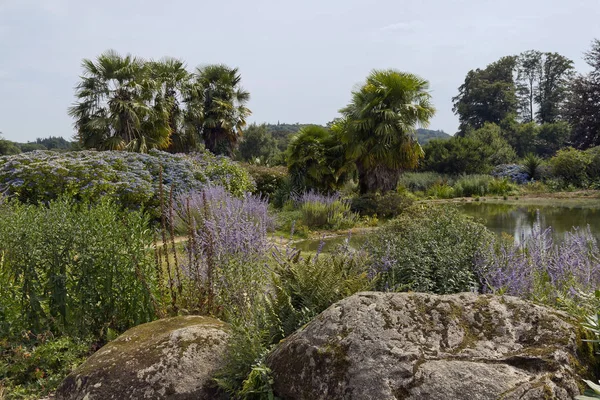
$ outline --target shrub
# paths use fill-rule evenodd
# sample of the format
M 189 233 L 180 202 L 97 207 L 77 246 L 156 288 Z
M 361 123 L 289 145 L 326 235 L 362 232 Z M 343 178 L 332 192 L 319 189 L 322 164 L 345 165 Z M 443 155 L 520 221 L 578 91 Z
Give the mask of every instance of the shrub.
M 599 146 L 588 149 L 585 151 L 589 158 L 589 163 L 586 170 L 587 176 L 591 181 L 596 182 L 600 182 L 600 146 Z
M 600 283 L 600 253 L 596 240 L 589 229 L 576 229 L 566 234 L 563 241 L 559 243 L 554 242 L 551 228 L 541 230 L 539 216 L 530 236 L 521 243 L 496 240 L 489 245 L 489 249 L 478 262 L 478 268 L 484 292 L 500 292 L 541 302 L 555 307 L 565 303 L 565 299 L 581 300 L 579 293 L 593 293 Z
M 261 166 L 249 164 L 244 164 L 243 166 L 249 173 L 255 182 L 256 188 L 254 193 L 272 200 L 274 194 L 281 188 L 285 186 L 288 179 L 287 172 L 287 168 L 281 166 L 273 167 Z
M 488 190 L 487 194 L 496 195 L 507 195 L 515 192 L 519 189 L 515 185 L 505 178 L 506 179 L 495 179 L 491 180 L 488 186 Z
M 377 216 L 387 218 L 398 216 L 406 209 L 412 205 L 414 201 L 412 196 L 405 194 L 391 192 L 387 192 L 383 195 L 378 193 L 372 194 L 366 194 L 353 198 L 351 202 L 351 210 L 363 216 Z
M 68 195 L 80 200 L 90 201 L 106 195 L 110 196 L 118 205 L 137 210 L 142 206 L 158 210 L 160 178 L 162 173 L 162 184 L 169 186 L 174 185 L 178 193 L 199 190 L 207 184 L 219 185 L 238 196 L 253 189 L 251 178 L 245 170 L 225 157 L 217 157 L 207 152 L 191 155 L 171 154 L 153 150 L 148 154 L 114 151 L 99 152 L 89 151 L 60 153 L 48 151 L 39 151 L 0 158 L 0 189 L 10 196 L 14 196 L 23 202 L 36 204 L 57 198 L 61 195 Z
M 191 306 L 198 310 L 219 316 L 224 319 L 233 318 L 240 313 L 244 313 L 257 293 L 262 293 L 265 277 L 264 262 L 270 246 L 267 239 L 267 231 L 274 227 L 274 222 L 269 214 L 266 200 L 250 195 L 238 199 L 220 187 L 212 187 L 178 198 L 173 215 L 173 220 L 176 226 L 186 225 L 189 233 L 189 240 L 186 245 L 187 259 L 180 261 L 184 278 L 190 283 L 189 301 Z
M 432 207 L 418 205 L 411 208 L 378 232 L 368 246 L 373 258 L 371 270 L 372 276 L 380 276 L 376 289 L 389 291 L 410 290 L 443 294 L 472 290 L 477 287 L 477 278 L 475 274 L 475 263 L 479 250 L 491 240 L 491 233 L 482 225 L 465 216 L 457 208 L 448 206 Z
M 66 198 L 49 202 L 47 208 L 10 202 L 0 206 L 0 251 L 3 256 L 0 266 L 0 296 L 5 310 L 0 310 L 0 326 L 4 337 L 17 335 L 22 331 L 30 331 L 35 334 L 50 331 L 55 335 L 68 334 L 80 337 L 91 336 L 103 339 L 109 329 L 120 331 L 155 318 L 160 302 L 152 244 L 152 235 L 148 227 L 149 217 L 140 211 L 123 212 L 111 202 L 103 201 L 96 205 L 76 204 Z
M 497 166 L 492 170 L 491 175 L 495 177 L 500 179 L 507 178 L 511 181 L 517 184 L 524 184 L 530 181 L 530 176 L 522 166 L 517 164 L 503 164 Z
M 551 171 L 554 176 L 563 180 L 568 184 L 572 184 L 579 187 L 584 186 L 587 182 L 588 178 L 586 173 L 587 169 L 591 162 L 589 154 L 572 148 L 561 149 L 550 161 Z
M 353 227 L 357 221 L 357 215 L 352 212 L 350 208 L 350 202 L 340 198 L 339 194 L 323 195 L 313 192 L 307 192 L 293 200 L 302 214 L 302 223 L 312 229 L 326 228 L 329 229 L 341 229 Z

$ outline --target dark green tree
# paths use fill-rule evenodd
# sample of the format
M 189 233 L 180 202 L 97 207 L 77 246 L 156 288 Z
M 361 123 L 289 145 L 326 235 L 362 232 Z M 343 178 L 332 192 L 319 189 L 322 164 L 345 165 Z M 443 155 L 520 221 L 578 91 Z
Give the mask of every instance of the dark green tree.
M 458 115 L 460 124 L 459 129 L 459 136 L 464 136 L 469 129 L 480 129 L 486 122 L 498 124 L 507 119 L 513 119 L 517 116 L 518 103 L 514 75 L 517 63 L 517 56 L 506 56 L 482 69 L 478 69 L 469 71 L 464 82 L 459 88 L 459 94 L 453 98 L 453 112 Z
M 573 65 L 573 61 L 557 53 L 544 53 L 542 57 L 538 90 L 535 94 L 535 100 L 538 105 L 538 109 L 536 115 L 536 119 L 540 124 L 558 122 L 561 118 L 561 114 L 566 98 L 568 85 L 573 77 L 574 70 Z
M 241 141 L 239 145 L 239 156 L 241 160 L 255 162 L 257 159 L 261 164 L 268 163 L 279 154 L 277 143 L 273 137 L 269 132 L 265 124 L 260 125 L 250 124 L 245 130 Z
M 416 168 L 423 152 L 415 137 L 415 130 L 418 125 L 427 126 L 435 111 L 431 103 L 431 96 L 428 91 L 428 82 L 417 75 L 391 70 L 372 70 L 365 84 L 353 92 L 350 104 L 341 110 L 343 117 L 332 128 L 339 133 L 346 148 L 347 158 L 355 162 L 359 179 L 360 193 L 395 191 L 400 173 L 404 170 Z
M 298 191 L 317 190 L 323 192 L 331 192 L 338 188 L 346 179 L 353 163 L 346 158 L 345 149 L 336 132 L 317 125 L 303 127 L 291 140 L 286 153 L 288 169 L 294 189 Z
M 221 154 L 231 156 L 241 137 L 242 131 L 246 124 L 246 119 L 251 113 L 246 104 L 250 98 L 250 94 L 241 87 L 241 77 L 237 68 L 231 68 L 225 65 L 210 65 L 196 69 L 194 76 L 194 82 L 188 100 L 188 108 L 194 110 L 202 110 L 189 118 L 195 125 L 197 130 L 201 135 L 207 149 L 216 154 Z
M 600 145 L 600 40 L 596 39 L 592 42 L 592 47 L 590 51 L 586 53 L 584 58 L 587 64 L 592 67 L 592 71 L 586 75 L 579 75 L 572 82 L 570 88 L 570 93 L 565 108 L 565 115 L 567 120 L 571 125 L 573 129 L 571 141 L 574 146 L 580 149 L 584 149 Z

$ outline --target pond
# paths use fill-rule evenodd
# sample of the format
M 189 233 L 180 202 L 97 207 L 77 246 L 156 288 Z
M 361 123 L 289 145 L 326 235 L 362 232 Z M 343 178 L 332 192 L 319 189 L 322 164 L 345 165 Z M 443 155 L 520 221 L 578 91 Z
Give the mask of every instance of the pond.
M 472 201 L 465 203 L 459 203 L 458 206 L 464 213 L 477 219 L 493 232 L 497 234 L 505 233 L 514 237 L 515 241 L 519 242 L 530 235 L 539 213 L 539 220 L 542 228 L 552 227 L 555 240 L 561 240 L 565 232 L 569 231 L 574 227 L 589 227 L 593 235 L 600 240 L 600 199 L 523 199 L 521 200 L 490 200 L 478 202 Z M 322 251 L 330 251 L 348 239 L 351 247 L 361 247 L 369 238 L 369 234 L 355 234 L 347 236 L 338 236 L 324 239 L 325 244 Z M 315 252 L 319 248 L 321 240 L 304 240 L 294 244 L 295 247 L 303 251 Z
M 478 219 L 490 230 L 498 234 L 505 233 L 512 236 L 518 242 L 531 235 L 532 229 L 538 218 L 542 228 L 552 227 L 553 235 L 556 240 L 561 240 L 566 232 L 570 231 L 575 227 L 585 228 L 589 226 L 592 233 L 595 237 L 600 239 L 600 199 L 528 199 L 524 200 L 473 202 L 466 203 L 459 206 L 465 213 Z

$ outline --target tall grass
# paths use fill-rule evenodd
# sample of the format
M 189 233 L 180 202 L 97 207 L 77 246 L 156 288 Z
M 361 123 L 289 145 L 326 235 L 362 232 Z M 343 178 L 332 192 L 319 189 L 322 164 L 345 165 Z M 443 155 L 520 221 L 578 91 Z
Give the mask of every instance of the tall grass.
M 342 229 L 354 226 L 358 219 L 358 215 L 351 211 L 351 204 L 349 200 L 342 199 L 339 194 L 324 195 L 313 192 L 307 192 L 294 198 L 294 203 L 301 213 L 301 217 L 302 223 L 310 228 Z
M 431 172 L 405 172 L 399 177 L 398 186 L 403 187 L 412 192 L 427 192 L 435 185 L 447 185 L 452 186 L 455 179 L 448 175 Z

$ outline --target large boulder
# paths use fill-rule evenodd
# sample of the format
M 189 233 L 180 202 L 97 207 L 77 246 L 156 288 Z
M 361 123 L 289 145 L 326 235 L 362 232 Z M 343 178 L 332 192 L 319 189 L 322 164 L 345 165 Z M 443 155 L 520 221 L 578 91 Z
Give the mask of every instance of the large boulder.
M 64 380 L 58 390 L 56 400 L 161 399 L 214 399 L 216 396 L 212 378 L 215 371 L 221 366 L 228 336 L 226 324 L 213 318 L 197 316 L 182 316 L 159 320 L 132 328 L 94 354 Z
M 584 373 L 589 353 L 582 355 L 578 346 L 578 328 L 567 315 L 514 298 L 467 293 L 442 296 L 418 293 L 376 293 L 367 292 L 354 295 L 333 305 L 305 327 L 284 340 L 268 357 L 267 362 L 273 373 L 275 394 L 285 400 L 350 399 L 466 399 L 470 400 L 505 399 L 571 399 L 580 392 L 581 380 L 577 373 Z

